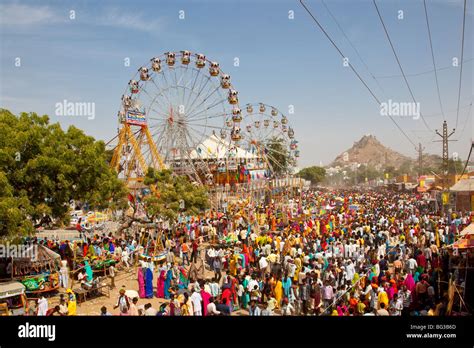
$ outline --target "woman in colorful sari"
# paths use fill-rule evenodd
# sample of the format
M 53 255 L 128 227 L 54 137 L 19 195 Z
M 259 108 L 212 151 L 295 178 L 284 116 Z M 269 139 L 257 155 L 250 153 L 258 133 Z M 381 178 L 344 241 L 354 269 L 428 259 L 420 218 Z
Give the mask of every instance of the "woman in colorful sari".
M 286 275 L 282 282 L 282 285 L 284 293 L 284 297 L 289 298 L 291 290 L 292 284 L 292 283 L 291 279 L 287 276 Z
M 302 263 L 300 258 L 298 257 L 297 256 L 294 260 L 295 266 L 296 264 L 296 269 L 294 277 L 293 281 L 294 280 L 296 283 L 298 280 L 298 276 L 302 268 Z
M 249 249 L 245 243 L 244 246 L 242 248 L 242 254 L 244 258 L 243 268 L 244 268 L 248 267 L 250 259 Z
M 279 279 L 278 279 L 274 288 L 274 294 L 276 301 L 276 308 L 279 309 L 281 303 L 283 291 L 282 281 Z
M 394 296 L 394 295 L 398 293 L 397 284 L 396 286 L 396 281 L 393 279 L 391 279 L 390 282 L 390 286 L 387 290 L 387 292 L 389 300 L 392 300 Z
M 86 260 L 85 259 L 84 264 L 85 262 L 84 267 L 86 274 L 86 280 L 89 282 L 91 282 L 93 278 L 93 272 L 91 267 L 88 261 Z
M 173 275 L 173 273 L 171 269 L 169 269 L 166 273 L 166 278 L 164 284 L 164 297 L 165 299 L 169 299 L 170 298 L 170 294 L 169 289 L 170 289 Z
M 233 253 L 229 259 L 229 271 L 230 275 L 234 276 L 234 278 L 237 274 L 237 265 L 238 259 L 237 255 L 234 254 Z
M 202 298 L 203 304 L 203 316 L 206 316 L 207 314 L 207 305 L 210 303 L 209 300 L 212 297 L 211 294 L 210 294 L 204 290 L 204 286 L 202 286 L 201 289 L 200 293 Z
M 189 282 L 186 271 L 184 268 L 185 267 L 180 266 L 179 269 L 179 283 L 178 285 L 179 289 L 186 289 L 188 286 Z
M 405 279 L 404 284 L 411 293 L 414 294 L 415 288 L 415 281 L 412 275 L 413 274 L 408 273 Z
M 153 298 L 153 275 L 152 270 L 148 267 L 147 266 L 145 273 L 145 294 L 146 298 Z
M 413 277 L 415 283 L 419 281 L 420 279 L 420 274 L 417 270 L 417 272 L 415 272 L 414 279 Z
M 144 298 L 146 297 L 145 293 L 145 289 L 144 270 L 142 267 L 138 267 L 137 274 L 139 289 L 139 296 L 140 298 Z
M 234 306 L 234 310 L 238 310 L 239 308 L 239 302 L 237 294 L 238 282 L 237 278 L 233 277 L 229 277 L 230 279 L 231 286 L 232 300 Z
M 156 297 L 159 298 L 164 298 L 164 293 L 166 277 L 166 271 L 162 269 L 157 280 L 157 284 Z
M 76 297 L 72 289 L 67 289 L 66 293 L 68 294 L 68 315 L 71 316 L 75 316 L 76 314 Z

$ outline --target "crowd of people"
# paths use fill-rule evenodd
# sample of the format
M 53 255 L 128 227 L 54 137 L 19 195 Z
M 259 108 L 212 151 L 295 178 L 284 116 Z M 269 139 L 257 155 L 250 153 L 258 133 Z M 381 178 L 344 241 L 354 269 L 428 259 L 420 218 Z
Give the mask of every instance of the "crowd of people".
M 76 266 L 73 261 L 81 254 L 85 270 L 89 260 L 102 259 L 106 256 L 116 261 L 107 271 L 113 283 L 116 267 L 132 271 L 137 277 L 136 296 L 131 298 L 122 288 L 115 307 L 120 315 L 137 315 L 202 316 L 235 314 L 257 316 L 279 315 L 384 316 L 442 316 L 448 313 L 447 285 L 450 279 L 459 285 L 463 282 L 462 275 L 455 271 L 452 256 L 445 247 L 453 243 L 461 230 L 472 222 L 469 212 L 436 213 L 428 200 L 418 194 L 383 191 L 305 191 L 282 203 L 271 202 L 253 205 L 243 200 L 224 213 L 212 211 L 201 217 L 181 217 L 176 223 L 132 228 L 119 234 L 85 235 L 80 243 L 49 241 L 44 243 L 61 255 L 64 279 Z M 158 310 L 150 303 L 140 304 L 150 298 L 164 299 Z M 110 315 L 104 306 L 101 310 L 102 315 Z M 67 278 L 60 281 L 67 288 Z M 87 276 L 84 270 L 82 277 L 86 282 Z M 156 258 L 158 251 L 163 257 Z
M 253 216 L 242 211 L 228 215 L 219 214 L 204 219 L 183 221 L 176 226 L 174 234 L 168 233 L 161 234 L 167 253 L 167 258 L 156 266 L 158 276 L 155 295 L 151 282 L 146 286 L 146 273 L 152 277 L 154 264 L 143 262 L 138 270 L 139 295 L 143 298 L 154 296 L 168 300 L 159 312 L 163 315 L 228 315 L 235 311 L 252 315 L 330 315 L 334 316 L 409 315 L 446 315 L 448 308 L 447 285 L 450 278 L 459 284 L 463 282 L 462 276 L 453 269 L 452 258 L 444 247 L 453 243 L 460 230 L 472 222 L 469 213 L 461 212 L 443 215 L 433 213 L 429 200 L 413 193 L 369 192 L 309 192 L 304 193 L 284 206 L 269 205 L 255 208 Z M 187 276 L 185 267 L 190 262 L 211 271 L 211 276 L 192 268 Z

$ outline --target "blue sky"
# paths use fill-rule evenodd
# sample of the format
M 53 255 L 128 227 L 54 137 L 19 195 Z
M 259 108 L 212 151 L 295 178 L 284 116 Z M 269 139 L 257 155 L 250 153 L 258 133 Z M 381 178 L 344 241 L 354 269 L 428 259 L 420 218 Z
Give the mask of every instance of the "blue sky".
M 295 113 L 289 116 L 300 143 L 301 153 L 300 166 L 326 164 L 366 133 L 375 134 L 381 142 L 407 155 L 416 156 L 413 147 L 386 117 L 380 115 L 380 108 L 349 68 L 343 66 L 340 56 L 297 1 L 216 1 L 2 1 L 0 5 L 1 64 L 0 69 L 0 106 L 16 112 L 29 111 L 50 115 L 52 122 L 59 122 L 65 127 L 74 124 L 99 139 L 109 140 L 116 134 L 118 125 L 116 116 L 124 89 L 139 67 L 153 57 L 168 51 L 188 50 L 205 53 L 208 58 L 219 62 L 222 70 L 231 75 L 234 87 L 238 90 L 241 105 L 251 102 L 263 102 L 276 107 L 285 113 L 290 105 L 294 105 Z M 306 4 L 381 100 L 411 102 L 411 97 L 402 78 L 372 2 L 368 0 L 324 0 L 326 4 L 362 57 L 369 70 L 362 63 L 320 0 L 307 0 Z M 378 5 L 415 96 L 430 127 L 440 129 L 442 121 L 433 73 L 423 73 L 433 69 L 422 0 L 378 0 Z M 455 127 L 459 70 L 451 65 L 452 57 L 460 57 L 463 1 L 459 0 L 427 0 L 435 57 L 439 72 L 440 92 L 449 128 Z M 473 78 L 473 2 L 469 0 L 466 22 L 462 92 L 457 141 L 450 144 L 450 153 L 457 151 L 462 159 L 466 157 L 474 131 L 469 105 L 473 98 L 472 82 Z M 441 153 L 440 143 L 432 143 L 437 138 L 426 129 L 421 120 L 397 116 L 397 121 L 415 143 L 422 142 L 428 152 Z M 55 104 L 63 100 L 96 102 L 96 118 L 55 116 Z M 399 9 L 404 11 L 404 20 L 397 19 Z M 126 56 L 131 60 L 130 68 L 123 65 Z M 233 66 L 235 56 L 240 59 L 240 67 Z M 16 57 L 21 57 L 21 67 L 15 67 Z M 185 11 L 185 20 L 179 19 L 179 10 Z M 69 19 L 71 10 L 75 11 L 76 19 Z M 382 88 L 382 92 L 370 74 L 374 75 Z M 294 19 L 288 19 L 289 11 L 294 11 Z

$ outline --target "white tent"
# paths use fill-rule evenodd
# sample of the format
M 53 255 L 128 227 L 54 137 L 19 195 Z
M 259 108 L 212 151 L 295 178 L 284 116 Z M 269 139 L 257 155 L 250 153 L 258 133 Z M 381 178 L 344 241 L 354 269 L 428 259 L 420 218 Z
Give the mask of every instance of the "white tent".
M 190 152 L 190 159 L 222 159 L 229 158 L 229 152 L 230 146 L 214 134 L 209 137 L 200 144 L 195 149 Z M 256 159 L 258 156 L 239 147 L 235 146 L 233 158 L 240 159 Z
M 474 190 L 474 177 L 468 177 L 470 178 L 461 179 L 454 185 L 450 188 L 451 191 L 456 192 L 473 192 Z
M 460 234 L 461 236 L 474 235 L 474 222 L 473 222 L 462 231 L 461 232 Z

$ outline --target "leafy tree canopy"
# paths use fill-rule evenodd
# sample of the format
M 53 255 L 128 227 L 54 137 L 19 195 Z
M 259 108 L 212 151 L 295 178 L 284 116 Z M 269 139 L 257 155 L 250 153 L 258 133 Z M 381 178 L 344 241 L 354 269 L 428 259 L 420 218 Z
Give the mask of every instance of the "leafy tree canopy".
M 195 185 L 190 181 L 188 177 L 175 175 L 171 171 L 166 169 L 159 171 L 149 167 L 144 183 L 153 188 L 153 193 L 145 197 L 144 202 L 146 214 L 150 219 L 161 218 L 168 220 L 175 220 L 180 212 L 187 214 L 198 214 L 202 212 L 210 206 L 208 194 L 205 187 Z M 184 206 L 184 210 L 180 206 L 180 200 Z
M 306 180 L 309 180 L 313 185 L 317 184 L 321 182 L 325 179 L 326 173 L 326 172 L 325 168 L 317 166 L 313 166 L 305 168 L 298 172 L 297 176 Z
M 272 137 L 265 145 L 265 150 L 268 160 L 273 172 L 277 176 L 285 175 L 288 171 L 292 161 L 289 151 L 285 147 L 283 139 L 275 137 Z
M 68 223 L 69 202 L 72 198 L 76 201 L 87 202 L 91 208 L 100 209 L 125 207 L 126 189 L 113 170 L 109 167 L 104 143 L 84 134 L 80 129 L 70 125 L 66 132 L 57 124 L 50 124 L 48 116 L 39 116 L 35 113 L 23 113 L 17 116 L 4 109 L 0 109 L 0 182 L 0 236 L 24 234 L 32 231 L 34 222 L 41 220 L 45 215 L 56 220 L 57 224 Z

